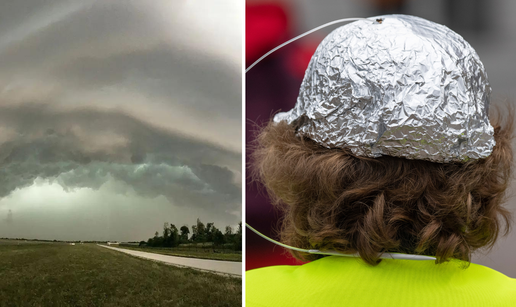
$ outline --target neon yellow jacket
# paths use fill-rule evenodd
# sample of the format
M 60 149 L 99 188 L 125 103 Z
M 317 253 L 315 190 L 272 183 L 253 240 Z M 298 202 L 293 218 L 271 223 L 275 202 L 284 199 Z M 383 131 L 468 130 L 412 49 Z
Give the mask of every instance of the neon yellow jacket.
M 516 280 L 484 266 L 472 264 L 468 268 L 464 262 L 453 260 L 448 263 L 436 265 L 434 261 L 396 260 L 384 260 L 376 267 L 370 266 L 358 258 L 330 256 L 299 266 L 275 266 L 246 271 L 246 306 L 297 306 L 369 306 L 394 307 L 411 306 L 454 307 L 499 306 L 516 307 Z

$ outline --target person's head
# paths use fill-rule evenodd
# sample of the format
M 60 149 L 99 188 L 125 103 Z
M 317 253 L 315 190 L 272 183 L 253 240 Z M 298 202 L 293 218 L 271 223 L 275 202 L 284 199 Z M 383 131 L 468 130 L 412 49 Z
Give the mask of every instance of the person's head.
M 281 235 L 282 242 L 299 248 L 339 251 L 345 253 L 358 253 L 369 264 L 378 264 L 380 254 L 384 252 L 395 252 L 436 256 L 439 263 L 455 258 L 469 261 L 471 253 L 479 248 L 492 246 L 500 233 L 506 233 L 509 229 L 510 214 L 503 206 L 505 191 L 509 183 L 513 158 L 511 145 L 512 131 L 512 114 L 503 122 L 499 116 L 492 121 L 496 143 L 491 155 L 484 159 L 472 160 L 465 163 L 440 163 L 391 157 L 372 158 L 356 156 L 346 149 L 328 149 L 308 139 L 296 135 L 296 127 L 285 122 L 271 123 L 260 132 L 252 156 L 252 165 L 255 178 L 265 186 L 273 202 L 281 208 L 284 214 Z M 313 260 L 322 256 L 294 252 L 293 256 L 303 260 Z
M 273 202 L 283 210 L 282 242 L 303 249 L 335 250 L 345 253 L 358 253 L 368 264 L 377 264 L 382 253 L 395 252 L 436 256 L 438 264 L 453 258 L 469 261 L 473 250 L 492 246 L 499 235 L 509 232 L 510 214 L 503 206 L 505 191 L 509 183 L 513 158 L 511 144 L 513 125 L 512 110 L 504 120 L 499 114 L 488 119 L 490 86 L 483 66 L 473 48 L 458 35 L 446 27 L 413 16 L 393 15 L 370 21 L 359 21 L 335 30 L 320 44 L 307 69 L 296 105 L 290 112 L 278 114 L 258 135 L 252 156 L 253 176 L 265 186 Z M 303 260 L 312 260 L 322 256 L 293 252 L 294 256 Z

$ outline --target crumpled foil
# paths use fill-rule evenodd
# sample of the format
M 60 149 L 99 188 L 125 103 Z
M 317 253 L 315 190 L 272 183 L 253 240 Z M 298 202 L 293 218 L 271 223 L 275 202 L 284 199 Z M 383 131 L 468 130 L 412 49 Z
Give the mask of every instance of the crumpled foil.
M 461 36 L 444 26 L 416 17 L 404 15 L 387 15 L 350 23 L 335 30 L 322 41 L 313 55 L 305 74 L 295 107 L 288 112 L 276 114 L 274 122 L 285 120 L 298 126 L 298 135 L 307 137 L 327 148 L 349 148 L 356 156 L 379 157 L 384 155 L 444 163 L 459 162 L 490 156 L 495 144 L 493 128 L 488 119 L 489 100 L 491 90 L 485 69 L 476 52 Z

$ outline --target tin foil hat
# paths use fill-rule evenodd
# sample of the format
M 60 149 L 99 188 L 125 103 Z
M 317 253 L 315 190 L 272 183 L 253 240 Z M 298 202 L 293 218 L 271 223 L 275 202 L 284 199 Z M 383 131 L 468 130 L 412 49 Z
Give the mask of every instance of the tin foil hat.
M 484 67 L 475 51 L 461 36 L 444 26 L 417 17 L 402 15 L 387 15 L 368 20 L 360 20 L 338 28 L 328 35 L 317 48 L 306 71 L 295 107 L 288 112 L 276 114 L 274 122 L 285 121 L 298 127 L 298 135 L 307 137 L 328 148 L 350 148 L 354 155 L 372 157 L 385 155 L 445 163 L 458 162 L 489 157 L 495 144 L 493 129 L 488 120 L 489 99 L 491 90 Z

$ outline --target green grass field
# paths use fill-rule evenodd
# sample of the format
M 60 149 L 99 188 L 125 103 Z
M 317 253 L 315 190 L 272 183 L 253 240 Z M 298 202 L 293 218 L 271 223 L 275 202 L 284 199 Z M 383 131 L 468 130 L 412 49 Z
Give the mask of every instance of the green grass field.
M 166 255 L 184 257 L 206 259 L 218 260 L 242 262 L 242 255 L 239 253 L 214 253 L 209 249 L 203 250 L 201 249 L 197 250 L 192 248 L 192 249 L 171 248 L 149 247 L 115 246 L 114 247 L 154 253 Z
M 2 241 L 0 245 L 0 306 L 241 306 L 242 294 L 242 279 L 203 272 L 192 269 L 174 267 L 134 257 L 91 244 L 81 244 L 73 246 L 65 244 L 26 244 L 14 241 L 10 242 Z

